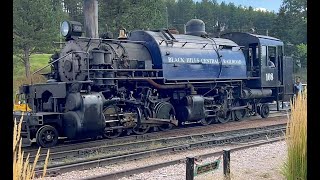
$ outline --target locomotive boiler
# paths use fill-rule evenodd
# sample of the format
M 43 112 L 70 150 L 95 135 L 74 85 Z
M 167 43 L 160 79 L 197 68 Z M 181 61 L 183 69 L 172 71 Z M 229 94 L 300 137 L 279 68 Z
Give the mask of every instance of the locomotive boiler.
M 23 116 L 23 139 L 26 144 L 35 139 L 39 146 L 48 147 L 56 145 L 59 137 L 65 137 L 69 139 L 94 138 L 98 137 L 115 138 L 125 133 L 144 134 L 152 129 L 165 131 L 180 126 L 196 123 L 207 125 L 214 123 L 225 123 L 231 120 L 239 121 L 251 115 L 259 114 L 264 118 L 268 117 L 270 109 L 268 103 L 275 101 L 282 101 L 292 94 L 292 60 L 284 56 L 283 41 L 272 37 L 238 32 L 224 34 L 217 38 L 209 37 L 205 31 L 205 25 L 203 21 L 194 18 L 186 24 L 186 34 L 174 34 L 166 29 L 145 31 L 141 30 L 131 31 L 127 36 L 121 35 L 117 40 L 110 37 L 96 38 L 82 37 L 82 24 L 72 21 L 67 21 L 62 24 L 61 29 L 66 41 L 64 46 L 60 52 L 53 55 L 49 62 L 52 71 L 44 75 L 48 78 L 47 83 L 24 85 L 20 87 L 20 94 L 26 102 L 29 109 L 24 111 L 14 111 L 14 118 L 19 119 Z

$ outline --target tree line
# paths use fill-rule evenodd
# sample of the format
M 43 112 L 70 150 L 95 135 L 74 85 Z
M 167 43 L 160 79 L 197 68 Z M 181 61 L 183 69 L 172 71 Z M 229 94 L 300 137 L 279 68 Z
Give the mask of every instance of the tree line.
M 206 32 L 215 36 L 221 33 L 233 31 L 250 32 L 277 37 L 285 42 L 286 46 L 286 55 L 292 55 L 299 62 L 302 67 L 306 67 L 307 59 L 307 0 L 284 0 L 280 8 L 278 13 L 272 12 L 257 11 L 252 7 L 237 6 L 232 3 L 227 4 L 223 2 L 218 4 L 216 0 L 203 0 L 200 2 L 195 2 L 191 0 L 98 0 L 99 8 L 99 34 L 110 30 L 116 39 L 118 35 L 118 30 L 123 27 L 128 31 L 139 29 L 149 30 L 163 28 L 174 28 L 183 34 L 185 24 L 191 19 L 197 18 L 203 20 L 206 24 Z M 59 28 L 62 21 L 67 19 L 78 21 L 83 23 L 83 0 L 13 0 L 13 30 L 14 38 L 13 43 L 14 55 L 18 56 L 19 62 L 13 63 L 21 63 L 25 66 L 26 72 L 26 77 L 30 77 L 30 67 L 29 58 L 32 53 L 51 53 L 60 47 L 52 42 L 60 40 Z

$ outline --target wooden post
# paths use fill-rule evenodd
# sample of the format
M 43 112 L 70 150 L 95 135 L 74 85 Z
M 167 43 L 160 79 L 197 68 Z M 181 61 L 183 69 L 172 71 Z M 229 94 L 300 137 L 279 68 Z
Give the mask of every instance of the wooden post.
M 228 179 L 230 179 L 230 150 L 223 150 L 223 170 L 224 176 Z
M 84 21 L 85 31 L 86 37 L 97 38 L 99 37 L 98 32 L 98 4 L 97 0 L 84 0 L 83 8 L 84 16 Z
M 194 164 L 195 160 L 194 157 L 187 157 L 186 166 L 186 180 L 194 180 Z

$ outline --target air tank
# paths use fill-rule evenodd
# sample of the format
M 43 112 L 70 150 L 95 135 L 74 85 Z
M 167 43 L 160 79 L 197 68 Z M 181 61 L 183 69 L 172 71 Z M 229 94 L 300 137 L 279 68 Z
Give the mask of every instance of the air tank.
M 245 99 L 262 98 L 267 97 L 272 95 L 272 90 L 270 89 L 243 89 L 242 92 L 242 98 Z

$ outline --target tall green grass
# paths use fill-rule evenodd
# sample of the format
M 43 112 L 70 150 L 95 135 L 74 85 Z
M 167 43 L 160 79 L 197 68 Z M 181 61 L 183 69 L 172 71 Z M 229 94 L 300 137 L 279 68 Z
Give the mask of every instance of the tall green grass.
M 287 150 L 288 150 L 287 154 L 288 156 L 284 166 L 283 173 L 287 180 L 307 180 L 307 90 L 305 89 L 303 93 L 302 93 L 296 98 L 295 98 L 291 104 L 292 111 L 287 127 L 286 136 Z

